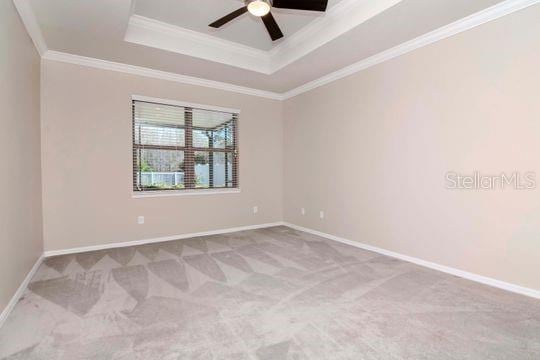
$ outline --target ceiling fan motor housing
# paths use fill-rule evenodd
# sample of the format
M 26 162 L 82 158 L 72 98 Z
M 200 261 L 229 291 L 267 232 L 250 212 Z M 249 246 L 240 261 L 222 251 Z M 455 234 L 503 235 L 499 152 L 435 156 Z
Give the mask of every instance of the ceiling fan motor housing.
M 327 7 L 328 0 L 244 0 L 245 6 L 230 13 L 211 23 L 209 26 L 215 28 L 219 28 L 231 21 L 248 12 L 255 16 L 260 17 L 273 41 L 280 39 L 284 36 L 280 28 L 271 12 L 272 7 L 286 9 L 325 12 Z

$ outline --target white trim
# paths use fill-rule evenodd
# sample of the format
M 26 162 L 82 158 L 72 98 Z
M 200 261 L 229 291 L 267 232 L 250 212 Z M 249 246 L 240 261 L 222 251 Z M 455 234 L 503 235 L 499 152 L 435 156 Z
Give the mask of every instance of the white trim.
M 43 56 L 47 51 L 47 46 L 43 36 L 41 30 L 34 13 L 28 0 L 13 0 L 14 6 L 15 6 L 28 33 L 33 42 L 35 47 L 40 55 Z
M 230 65 L 270 75 L 283 68 L 343 34 L 402 1 L 402 0 L 344 0 L 339 3 L 292 35 L 287 37 L 268 52 L 212 36 L 137 15 L 131 16 L 125 39 L 127 41 Z M 540 0 L 507 0 L 414 39 L 360 61 L 282 94 L 286 99 L 365 69 L 435 42 L 538 3 Z
M 274 92 L 267 91 L 240 86 L 227 83 L 210 80 L 168 72 L 132 65 L 76 55 L 49 50 L 42 57 L 47 60 L 62 62 L 101 69 L 142 76 L 152 78 L 205 87 L 227 91 L 276 100 L 283 100 L 282 95 Z
M 209 110 L 219 112 L 229 113 L 236 114 L 240 114 L 241 110 L 240 109 L 236 109 L 217 106 L 200 104 L 180 101 L 169 99 L 158 98 L 134 94 L 132 96 L 132 100 L 147 102 L 156 103 L 166 105 L 170 105 L 184 107 L 188 107 L 196 109 L 205 110 Z
M 55 250 L 45 251 L 36 262 L 23 281 L 5 308 L 0 315 L 0 328 L 23 294 L 32 278 L 43 261 L 46 257 L 100 250 L 138 245 L 212 235 L 264 228 L 276 226 L 287 226 L 294 229 L 326 238 L 335 241 L 409 262 L 432 269 L 480 283 L 537 299 L 540 299 L 540 290 L 528 288 L 487 277 L 446 266 L 394 252 L 373 246 L 343 238 L 287 222 L 280 221 L 278 222 L 237 227 L 194 233 L 140 240 L 91 246 L 59 250 Z
M 272 62 L 272 73 L 277 71 L 307 55 L 313 51 L 379 14 L 402 1 L 402 0 L 343 0 L 332 7 L 322 16 L 314 20 L 292 35 L 287 37 L 278 45 L 269 52 Z
M 146 198 L 165 197 L 186 196 L 209 195 L 235 194 L 237 194 L 241 192 L 240 188 L 231 188 L 229 189 L 210 189 L 188 190 L 180 190 L 158 191 L 148 191 L 144 192 L 132 193 L 132 198 Z
M 488 22 L 510 14 L 536 4 L 540 3 L 540 0 L 507 0 L 493 6 L 430 32 L 411 40 L 379 53 L 312 81 L 281 94 L 286 99 L 296 96 L 353 74 L 402 55 L 473 28 Z
M 44 256 L 48 257 L 69 254 L 108 249 L 141 245 L 152 243 L 162 242 L 185 239 L 196 237 L 214 235 L 249 230 L 264 228 L 283 225 L 285 223 L 281 222 L 268 223 L 221 229 L 201 232 L 184 234 L 169 236 L 130 241 L 97 245 L 59 250 L 50 250 L 44 252 Z
M 130 17 L 124 40 L 129 42 L 208 60 L 270 75 L 313 51 L 346 32 L 402 1 L 403 0 L 342 0 L 295 33 L 287 37 L 277 45 L 267 51 L 184 28 L 135 14 Z
M 130 17 L 124 40 L 128 42 L 200 58 L 266 74 L 272 73 L 271 60 L 268 52 L 216 37 L 138 15 L 134 15 Z
M 194 77 L 142 67 L 53 51 L 47 49 L 34 15 L 27 0 L 13 0 L 33 41 L 44 59 L 69 63 L 148 77 L 233 92 L 276 100 L 285 100 L 366 69 L 417 49 L 431 44 L 488 22 L 513 13 L 539 3 L 540 0 L 507 0 L 426 34 L 350 65 L 293 89 L 283 93 L 279 93 Z M 318 25 L 324 17 L 316 20 L 270 51 L 274 56 L 282 57 L 282 62 L 295 51 L 300 51 L 301 45 L 293 46 L 290 55 L 284 49 L 303 37 L 304 32 L 308 33 L 322 25 Z M 336 5 L 334 10 L 330 9 L 327 16 L 333 18 L 332 12 L 341 13 L 346 9 L 350 9 L 351 4 L 358 0 L 343 0 L 341 4 Z M 390 6 L 393 0 L 386 0 L 385 6 Z M 378 11 L 374 7 L 373 11 Z
M 540 299 L 540 290 L 529 288 L 506 282 L 480 275 L 458 269 L 443 265 L 438 264 L 414 257 L 398 253 L 356 241 L 351 240 L 322 232 L 290 223 L 284 221 L 284 225 L 297 230 L 309 233 L 352 246 L 377 253 L 409 262 L 425 267 L 446 273 L 463 278 L 480 283 L 501 289 L 538 299 Z
M 212 235 L 264 228 L 276 226 L 287 226 L 293 229 L 309 233 L 352 246 L 409 262 L 435 270 L 508 291 L 538 299 L 540 299 L 540 290 L 525 287 L 465 271 L 402 254 L 370 245 L 329 234 L 283 221 L 278 222 L 245 226 L 170 236 L 131 241 L 90 246 L 60 250 L 52 250 L 44 252 L 44 257 L 54 256 L 92 251 L 162 242 Z M 35 272 L 42 259 L 40 258 L 17 292 L 22 294 L 22 292 Z M 17 301 L 12 299 L 11 303 Z
M 131 0 L 130 8 L 129 13 L 129 17 L 130 17 L 135 14 L 136 1 L 138 0 Z
M 0 314 L 0 328 L 2 326 L 13 309 L 23 294 L 34 275 L 41 264 L 44 258 L 43 253 L 35 263 L 24 279 L 7 305 Z

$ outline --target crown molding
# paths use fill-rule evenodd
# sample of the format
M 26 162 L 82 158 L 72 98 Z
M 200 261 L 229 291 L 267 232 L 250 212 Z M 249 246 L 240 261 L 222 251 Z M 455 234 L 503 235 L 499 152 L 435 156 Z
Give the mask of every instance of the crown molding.
M 186 84 L 200 86 L 254 96 L 276 100 L 283 100 L 282 94 L 256 89 L 210 80 L 167 72 L 144 67 L 87 57 L 49 50 L 43 55 L 43 59 L 48 60 L 61 62 L 107 70 L 125 73 Z
M 288 99 L 317 88 L 384 62 L 408 53 L 412 51 L 431 44 L 468 30 L 488 22 L 502 17 L 536 4 L 540 3 L 540 0 L 507 0 L 454 22 L 389 49 L 357 62 L 286 92 L 282 94 L 284 99 Z
M 274 73 L 355 27 L 403 0 L 380 0 L 375 2 L 367 0 L 344 0 L 327 11 L 325 15 L 314 20 L 297 32 L 289 37 L 269 51 L 260 50 L 236 43 L 136 15 L 131 16 L 125 40 L 128 41 L 226 64 L 270 75 Z M 289 98 L 352 74 L 469 29 L 535 4 L 540 0 L 507 0 L 426 34 L 331 73 L 282 94 L 284 98 Z
M 379 14 L 403 0 L 343 0 L 331 8 L 322 16 L 314 20 L 294 34 L 285 38 L 285 40 L 269 51 L 272 62 L 273 73 L 296 61 L 305 56 L 313 51 Z
M 287 37 L 272 49 L 268 51 L 262 50 L 169 24 L 163 22 L 138 15 L 131 15 L 124 40 L 133 43 L 200 58 L 270 75 L 311 52 L 392 6 L 403 0 L 343 0 L 335 6 L 329 9 L 324 15 L 317 18 L 295 33 Z
M 138 15 L 131 15 L 124 40 L 128 42 L 169 51 L 229 65 L 266 74 L 271 74 L 271 59 L 267 52 L 237 43 L 173 25 Z
M 227 83 L 204 79 L 137 66 L 103 60 L 48 50 L 31 8 L 27 0 L 13 0 L 36 47 L 44 59 L 58 61 L 108 70 L 121 72 L 177 82 L 187 84 L 206 87 L 276 100 L 285 100 L 317 88 L 402 55 L 473 28 L 488 22 L 540 3 L 540 0 L 505 0 L 489 8 L 478 12 L 409 41 L 350 65 L 293 89 L 283 93 L 279 93 L 240 86 Z M 342 0 L 346 3 L 351 0 Z
M 13 2 L 25 27 L 27 32 L 32 40 L 34 45 L 41 57 L 47 52 L 47 46 L 36 18 L 30 4 L 28 0 L 13 0 Z

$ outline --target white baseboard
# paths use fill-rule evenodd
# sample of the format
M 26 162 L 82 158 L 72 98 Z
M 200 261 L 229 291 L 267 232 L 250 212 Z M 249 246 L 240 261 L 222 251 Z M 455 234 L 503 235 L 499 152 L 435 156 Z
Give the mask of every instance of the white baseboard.
M 29 283 L 45 257 L 115 248 L 176 240 L 202 236 L 222 234 L 240 231 L 264 228 L 283 225 L 297 230 L 302 231 L 323 237 L 335 241 L 409 262 L 456 276 L 501 289 L 538 299 L 540 299 L 540 290 L 528 288 L 446 266 L 424 260 L 362 243 L 293 224 L 280 221 L 281 222 L 268 223 L 207 231 L 139 240 L 117 243 L 113 243 L 60 250 L 45 251 L 43 255 L 38 259 L 19 287 L 6 307 L 0 315 L 0 327 L 23 294 Z
M 317 235 L 322 237 L 366 250 L 378 253 L 429 268 L 480 283 L 494 287 L 523 295 L 538 299 L 540 299 L 540 290 L 528 288 L 476 274 L 450 267 L 431 262 L 410 256 L 398 253 L 362 243 L 343 238 L 293 224 L 284 222 L 284 225 L 297 230 Z
M 103 244 L 97 245 L 74 248 L 57 250 L 44 251 L 44 257 L 48 257 L 69 254 L 108 249 L 140 245 L 184 239 L 203 236 L 222 234 L 240 231 L 250 230 L 271 227 L 285 224 L 282 222 L 275 222 L 273 223 L 268 223 L 229 228 L 213 230 L 209 231 L 176 235 L 138 240 L 124 242 Z
M 36 262 L 19 287 L 5 308 L 0 315 L 0 328 L 23 294 L 32 278 L 43 261 L 47 257 L 91 251 L 123 247 L 176 240 L 211 235 L 222 234 L 240 231 L 250 230 L 270 227 L 284 225 L 284 222 L 280 222 L 268 223 L 229 228 L 193 233 L 146 239 L 117 243 L 113 243 L 91 246 L 58 250 L 45 251 Z
M 0 315 L 0 327 L 1 327 L 23 294 L 32 278 L 41 264 L 45 256 L 41 255 L 39 259 L 35 263 L 9 302 Z

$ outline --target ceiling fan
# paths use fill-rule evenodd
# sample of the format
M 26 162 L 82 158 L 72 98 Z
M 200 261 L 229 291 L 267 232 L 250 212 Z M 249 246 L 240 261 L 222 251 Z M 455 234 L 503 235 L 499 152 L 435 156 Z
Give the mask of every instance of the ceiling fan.
M 273 42 L 274 41 L 283 37 L 281 30 L 270 11 L 272 7 L 297 10 L 305 10 L 322 12 L 326 11 L 328 0 L 244 0 L 246 6 L 236 10 L 210 24 L 209 26 L 215 28 L 219 28 L 225 24 L 247 12 L 248 12 L 257 17 L 261 18 Z

